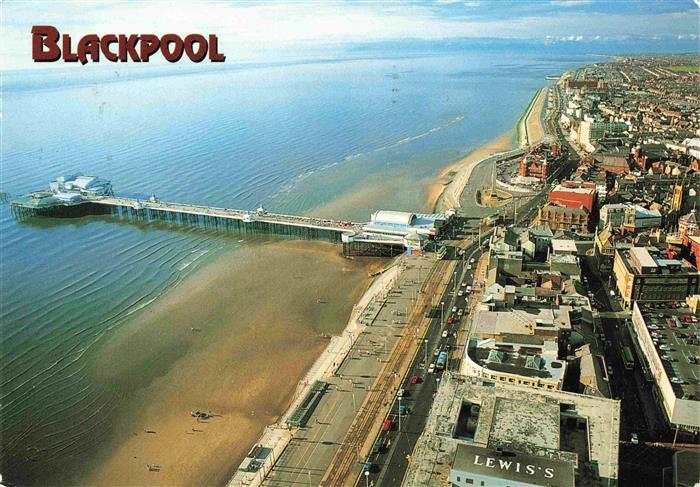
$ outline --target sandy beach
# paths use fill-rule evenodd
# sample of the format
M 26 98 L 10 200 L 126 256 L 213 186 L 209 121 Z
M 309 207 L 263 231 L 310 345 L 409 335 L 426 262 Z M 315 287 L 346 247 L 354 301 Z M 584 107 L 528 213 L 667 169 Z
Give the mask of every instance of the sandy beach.
M 93 370 L 94 381 L 109 382 L 128 391 L 113 424 L 112 438 L 89 460 L 90 472 L 72 479 L 82 485 L 224 485 L 264 428 L 284 412 L 298 383 L 329 341 L 326 334 L 339 333 L 345 325 L 354 303 L 358 301 L 369 284 L 368 273 L 384 266 L 385 260 L 343 259 L 336 245 L 322 242 L 290 241 L 250 245 L 219 258 L 189 278 L 109 340 Z M 194 410 L 211 411 L 213 418 L 201 423 L 189 414 Z M 160 466 L 159 472 L 149 471 L 148 465 Z
M 514 148 L 515 143 L 513 130 L 479 147 L 460 160 L 444 168 L 433 182 L 428 187 L 426 205 L 434 211 L 443 211 L 449 208 L 453 208 L 459 206 L 459 196 L 462 189 L 468 180 L 474 167 L 482 160 L 491 154 L 506 151 Z
M 386 266 L 386 259 L 344 259 L 336 245 L 320 242 L 298 241 L 274 241 L 247 246 L 219 257 L 184 281 L 112 337 L 101 352 L 93 372 L 95 381 L 110 383 L 126 391 L 109 440 L 87 463 L 88 467 L 71 479 L 81 485 L 224 485 L 267 425 L 274 423 L 287 410 L 298 383 L 327 346 L 329 335 L 341 333 L 354 306 L 372 282 L 368 274 Z M 427 210 L 452 208 L 474 167 L 490 154 L 514 148 L 514 132 L 510 131 L 444 168 L 437 177 L 415 191 L 424 195 L 422 207 Z M 319 208 L 321 216 L 381 198 L 388 188 L 376 186 L 357 194 L 349 193 Z M 193 410 L 212 412 L 212 418 L 202 423 L 190 415 Z

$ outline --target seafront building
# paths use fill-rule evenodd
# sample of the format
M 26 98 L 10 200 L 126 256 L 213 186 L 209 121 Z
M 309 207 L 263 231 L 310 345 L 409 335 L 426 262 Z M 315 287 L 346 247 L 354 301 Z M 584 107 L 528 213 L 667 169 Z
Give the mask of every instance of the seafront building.
M 620 419 L 620 401 L 554 390 L 544 390 L 450 373 L 444 374 L 425 428 L 413 453 L 404 485 L 441 486 L 448 481 L 453 485 L 464 487 L 482 485 L 514 485 L 585 486 L 616 485 L 618 477 L 618 450 Z

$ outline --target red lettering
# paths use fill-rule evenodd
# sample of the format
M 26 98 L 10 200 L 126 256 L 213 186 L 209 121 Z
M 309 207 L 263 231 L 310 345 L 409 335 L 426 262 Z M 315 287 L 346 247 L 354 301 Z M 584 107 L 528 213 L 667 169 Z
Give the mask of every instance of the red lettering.
M 57 44 L 60 36 L 58 31 L 54 26 L 41 25 L 39 26 L 33 26 L 31 31 L 32 35 L 32 57 L 35 62 L 53 62 L 58 60 L 61 55 L 61 51 Z M 45 46 L 49 50 L 44 50 Z
M 99 62 L 99 56 L 100 38 L 96 35 L 92 34 L 84 36 L 79 42 L 78 47 L 78 57 L 82 65 L 87 64 L 87 55 L 90 55 L 92 62 Z
M 62 34 L 62 42 L 63 58 L 64 62 L 77 62 L 78 58 L 77 54 L 73 53 L 71 50 L 71 37 L 66 34 Z
M 110 61 L 114 62 L 118 61 L 118 57 L 116 53 L 111 52 L 109 48 L 110 44 L 117 43 L 118 41 L 117 36 L 112 34 L 108 34 L 101 37 L 100 47 L 102 52 L 106 59 Z
M 209 58 L 211 62 L 225 62 L 226 56 L 222 53 L 218 53 L 218 37 L 214 34 L 209 34 Z
M 184 53 L 192 62 L 199 63 L 208 57 L 211 62 L 224 62 L 226 58 L 225 54 L 219 51 L 217 34 L 208 34 L 208 38 L 200 34 L 189 34 L 183 39 L 179 35 L 170 33 L 160 37 L 153 34 L 132 35 L 118 34 L 107 34 L 101 37 L 96 34 L 85 35 L 79 40 L 76 51 L 72 51 L 72 37 L 68 34 L 61 35 L 55 27 L 48 25 L 32 25 L 32 57 L 35 62 L 54 62 L 61 58 L 66 62 L 80 62 L 84 65 L 89 61 L 99 62 L 101 53 L 110 62 L 149 62 L 151 56 L 160 50 L 164 58 L 171 63 L 179 61 Z M 111 50 L 111 44 L 117 44 L 117 49 Z
M 182 56 L 184 48 L 183 40 L 177 34 L 165 34 L 160 41 L 160 49 L 165 59 L 170 62 L 176 62 L 180 60 Z M 174 47 L 172 51 L 170 49 L 170 44 L 174 44 Z
M 142 62 L 136 50 L 135 46 L 139 39 L 138 35 L 130 35 L 128 38 L 124 35 L 119 35 L 119 60 L 122 62 L 128 62 L 127 53 L 134 62 Z
M 196 63 L 201 62 L 205 57 L 207 53 L 208 47 L 207 41 L 202 35 L 198 34 L 191 34 L 186 36 L 184 40 L 184 48 L 185 52 L 190 60 Z M 198 49 L 195 53 L 193 45 L 195 42 L 199 45 Z
M 157 35 L 150 34 L 143 34 L 140 36 L 141 46 L 140 45 L 141 60 L 144 62 L 149 62 L 150 56 L 159 50 L 160 46 L 160 41 Z

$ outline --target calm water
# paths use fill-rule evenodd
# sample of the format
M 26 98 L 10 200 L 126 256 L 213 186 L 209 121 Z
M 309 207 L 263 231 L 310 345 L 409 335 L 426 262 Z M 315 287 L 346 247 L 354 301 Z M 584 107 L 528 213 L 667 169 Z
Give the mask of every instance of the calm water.
M 429 52 L 411 56 L 373 54 L 372 59 L 345 59 L 249 67 L 226 65 L 213 71 L 142 77 L 128 72 L 97 71 L 77 67 L 43 76 L 5 75 L 3 97 L 1 191 L 15 195 L 47 186 L 50 179 L 64 173 L 82 172 L 110 178 L 117 194 L 154 194 L 165 200 L 250 209 L 262 204 L 273 211 L 311 214 L 347 194 L 361 195 L 336 218 L 367 219 L 376 205 L 412 211 L 423 207 L 423 182 L 446 164 L 511 128 L 546 76 L 592 61 L 588 57 L 568 55 L 544 56 L 515 51 L 447 53 Z M 31 483 L 37 472 L 55 469 L 64 460 L 88 451 L 107 434 L 110 417 L 125 392 L 90 380 L 89 372 L 96 348 L 110 338 L 132 314 L 145 307 L 217 252 L 246 244 L 239 236 L 223 235 L 202 230 L 155 228 L 97 217 L 69 221 L 37 220 L 19 224 L 12 220 L 8 204 L 0 206 L 1 350 L 0 403 L 2 452 L 0 472 L 7 477 Z M 364 188 L 388 188 L 361 198 Z

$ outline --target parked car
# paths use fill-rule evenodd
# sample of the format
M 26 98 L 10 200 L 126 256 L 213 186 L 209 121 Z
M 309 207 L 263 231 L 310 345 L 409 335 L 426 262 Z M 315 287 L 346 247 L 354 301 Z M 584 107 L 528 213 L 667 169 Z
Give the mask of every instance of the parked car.
M 631 436 L 630 442 L 635 445 L 637 445 L 639 442 L 638 437 L 636 433 L 632 433 Z

